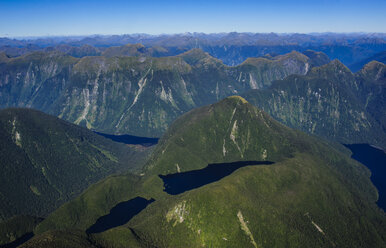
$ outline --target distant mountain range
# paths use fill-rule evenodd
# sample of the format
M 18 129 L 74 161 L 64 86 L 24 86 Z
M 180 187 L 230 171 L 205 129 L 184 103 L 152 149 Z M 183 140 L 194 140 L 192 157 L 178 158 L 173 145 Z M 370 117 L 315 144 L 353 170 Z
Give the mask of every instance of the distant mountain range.
M 100 55 L 108 49 L 108 54 L 123 55 L 132 54 L 124 47 L 128 44 L 143 44 L 140 52 L 154 57 L 163 56 L 173 56 L 198 47 L 216 58 L 222 60 L 224 64 L 232 66 L 240 64 L 250 57 L 259 57 L 269 54 L 273 56 L 288 53 L 294 50 L 303 52 L 309 49 L 326 53 L 332 59 L 338 59 L 355 71 L 355 64 L 369 57 L 386 50 L 386 34 L 367 34 L 365 33 L 341 34 L 337 33 L 303 34 L 249 33 L 232 33 L 213 34 L 191 33 L 168 35 L 151 35 L 143 34 L 125 35 L 65 37 L 53 37 L 18 40 L 5 38 L 0 38 L 0 51 L 4 51 L 10 56 L 19 56 L 33 51 L 44 50 L 57 50 L 76 57 Z
M 373 61 L 377 61 L 382 63 L 385 64 L 386 62 L 386 51 L 382 51 L 382 52 L 377 53 L 356 63 L 350 65 L 349 67 L 355 72 L 361 69 L 367 64 Z

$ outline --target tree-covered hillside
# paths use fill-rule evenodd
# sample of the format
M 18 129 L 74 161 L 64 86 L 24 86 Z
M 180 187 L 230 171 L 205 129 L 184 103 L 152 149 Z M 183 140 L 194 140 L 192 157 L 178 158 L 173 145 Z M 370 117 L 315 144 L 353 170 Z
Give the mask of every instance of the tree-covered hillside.
M 128 175 L 109 178 L 91 187 L 78 198 L 62 206 L 39 225 L 35 231 L 38 235 L 23 247 L 41 247 L 56 239 L 60 244 L 64 248 L 67 243 L 51 230 L 60 230 L 76 240 L 82 235 L 67 230 L 79 229 L 85 231 L 97 221 L 98 217 L 106 215 L 116 204 L 139 196 L 156 200 L 124 225 L 109 229 L 101 233 L 89 234 L 77 242 L 91 241 L 95 245 L 103 247 L 385 247 L 385 213 L 376 206 L 377 193 L 369 178 L 370 173 L 364 166 L 349 158 L 348 153 L 343 153 L 316 138 L 284 126 L 240 97 L 234 95 L 214 104 L 190 111 L 174 122 L 163 137 L 147 163 L 141 177 Z M 252 165 L 241 168 L 221 180 L 172 196 L 163 190 L 163 180 L 158 176 L 201 169 L 209 164 L 239 161 L 266 161 L 267 159 L 275 164 Z
M 29 109 L 6 109 L 0 111 L 0 162 L 1 171 L 0 180 L 0 219 L 4 220 L 16 215 L 22 215 L 45 216 L 63 203 L 73 198 L 82 192 L 85 188 L 112 173 L 137 170 L 147 153 L 141 148 L 132 147 L 111 141 L 86 129 L 37 111 Z

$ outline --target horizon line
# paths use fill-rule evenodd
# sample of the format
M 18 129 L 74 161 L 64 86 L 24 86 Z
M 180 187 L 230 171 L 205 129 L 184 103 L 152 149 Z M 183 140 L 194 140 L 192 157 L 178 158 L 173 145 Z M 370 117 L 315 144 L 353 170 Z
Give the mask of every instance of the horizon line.
M 203 32 L 191 32 L 169 33 L 132 33 L 110 34 L 74 34 L 62 35 L 58 34 L 36 35 L 10 36 L 7 36 L 7 34 L 0 36 L 0 38 L 4 39 L 14 39 L 18 40 L 27 39 L 52 38 L 73 38 L 96 37 L 101 37 L 106 36 L 104 37 L 115 36 L 138 36 L 143 35 L 156 37 L 159 36 L 187 35 L 194 35 L 198 34 L 205 35 L 213 35 L 230 34 L 234 33 L 239 34 L 267 34 L 288 35 L 292 35 L 296 34 L 305 35 L 323 35 L 327 34 L 346 35 L 386 35 L 386 32 L 369 32 L 365 31 L 345 32 L 335 32 L 331 31 L 319 32 L 245 32 L 231 31 L 229 32 L 213 32 L 209 33 Z

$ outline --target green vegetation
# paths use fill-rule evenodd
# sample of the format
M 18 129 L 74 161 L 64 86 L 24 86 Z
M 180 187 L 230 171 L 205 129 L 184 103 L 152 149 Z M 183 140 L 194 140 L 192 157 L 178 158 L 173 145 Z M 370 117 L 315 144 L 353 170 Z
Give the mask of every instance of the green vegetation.
M 123 46 L 115 46 L 109 47 L 105 50 L 103 51 L 102 55 L 106 57 L 123 56 L 128 56 L 147 57 L 151 57 L 168 56 L 169 54 L 167 50 L 165 48 L 159 47 L 146 48 L 144 45 L 140 44 L 127 44 Z
M 177 56 L 156 58 L 147 56 L 139 56 L 145 48 L 140 45 L 129 45 L 122 47 L 105 49 L 104 56 L 91 56 L 78 59 L 58 52 L 36 52 L 16 58 L 8 58 L 3 54 L 0 58 L 0 107 L 31 107 L 59 117 L 74 123 L 106 133 L 128 134 L 157 137 L 161 136 L 174 119 L 193 108 L 213 103 L 225 97 L 243 92 L 250 89 L 255 89 L 269 86 L 271 81 L 283 78 L 291 74 L 305 74 L 312 66 L 313 60 L 302 54 L 295 52 L 267 59 L 250 59 L 238 66 L 230 67 L 197 48 Z M 138 57 L 121 56 L 125 54 Z
M 50 231 L 37 238 L 33 238 L 28 242 L 19 247 L 26 248 L 43 248 L 47 247 L 58 248 L 65 248 L 69 247 L 74 248 L 96 248 L 92 242 L 92 241 L 88 239 L 87 235 L 81 231 L 77 230 L 73 230 L 69 231 Z
M 108 214 L 109 210 L 121 201 L 126 201 L 135 197 L 139 187 L 139 176 L 130 175 L 115 176 L 111 176 L 91 186 L 77 198 L 63 205 L 46 218 L 44 222 L 39 225 L 36 230 L 36 233 L 41 233 L 50 229 L 70 229 L 74 227 L 85 230 L 93 224 L 94 224 L 99 217 Z
M 45 216 L 65 202 L 77 196 L 90 185 L 107 176 L 114 173 L 130 171 L 136 171 L 146 158 L 147 149 L 132 147 L 105 139 L 91 131 L 35 110 L 27 109 L 6 109 L 0 111 L 0 159 L 2 172 L 0 178 L 0 220 L 4 220 L 17 215 Z
M 106 214 L 115 203 L 140 196 L 156 200 L 126 224 L 95 235 L 90 235 L 84 239 L 102 247 L 370 247 L 384 247 L 386 243 L 386 214 L 376 206 L 377 193 L 369 178 L 370 174 L 367 169 L 344 154 L 316 138 L 286 127 L 253 106 L 240 97 L 229 97 L 215 104 L 196 109 L 184 115 L 174 122 L 163 137 L 145 167 L 144 176 L 137 178 L 131 175 L 109 178 L 93 186 L 79 197 L 62 206 L 38 226 L 37 232 L 62 228 L 70 236 L 72 229 L 86 230 L 100 216 Z M 243 167 L 221 180 L 178 195 L 169 195 L 162 191 L 162 181 L 157 175 L 191 170 L 203 168 L 208 164 L 241 160 L 269 160 L 277 163 L 271 165 L 251 166 Z M 43 240 L 52 230 L 36 236 L 34 243 Z
M 140 248 L 144 247 L 144 246 L 135 234 L 129 229 L 125 227 L 116 227 L 118 228 L 111 229 L 101 233 L 90 235 L 93 242 L 99 246 L 109 248 L 123 248 L 127 247 L 134 248 Z
M 26 234 L 33 232 L 37 235 L 21 247 L 319 247 L 386 247 L 386 215 L 376 206 L 377 192 L 369 179 L 370 173 L 365 167 L 350 159 L 344 147 L 305 134 L 290 127 L 343 143 L 366 142 L 386 148 L 385 82 L 386 65 L 372 61 L 355 74 L 337 60 L 330 62 L 325 54 L 308 50 L 303 53 L 293 52 L 284 55 L 250 58 L 237 66 L 228 66 L 199 49 L 194 49 L 175 56 L 154 58 L 175 52 L 161 47 L 147 48 L 140 44 L 98 50 L 91 46 L 73 47 L 64 45 L 50 51 L 32 53 L 12 59 L 0 52 L 0 107 L 23 106 L 36 108 L 87 128 L 110 133 L 128 133 L 145 136 L 163 136 L 145 164 L 151 149 L 119 144 L 99 136 L 88 130 L 34 110 L 22 109 L 7 109 L 0 111 L 0 157 L 2 173 L 0 177 L 0 233 L 0 245 L 16 240 Z M 276 162 L 271 165 L 246 166 L 220 180 L 178 195 L 170 195 L 163 191 L 162 175 L 201 169 L 209 164 L 251 160 Z M 156 200 L 124 225 L 96 234 L 85 234 L 86 230 L 118 204 L 139 196 Z M 243 97 L 231 95 L 245 93 Z
M 267 89 L 250 91 L 242 95 L 254 105 L 262 109 L 284 124 L 303 131 L 343 143 L 369 143 L 386 148 L 386 117 L 384 109 L 385 103 L 386 67 L 383 63 L 372 62 L 367 65 L 358 73 L 354 74 L 340 62 L 335 60 L 326 65 L 314 68 L 306 75 L 292 75 L 280 81 L 276 81 Z
M 194 49 L 176 56 L 156 58 L 150 56 L 152 52 L 140 44 L 106 49 L 104 56 L 93 56 L 77 59 L 58 52 L 37 52 L 15 58 L 8 58 L 4 53 L 0 57 L 0 79 L 1 107 L 14 106 L 26 106 L 38 109 L 77 124 L 108 133 L 128 133 L 136 135 L 158 137 L 163 134 L 172 121 L 193 108 L 213 103 L 230 95 L 241 94 L 254 105 L 262 109 L 284 124 L 294 128 L 340 142 L 351 143 L 365 142 L 385 147 L 386 133 L 386 116 L 382 108 L 385 104 L 385 67 L 383 63 L 371 62 L 358 72 L 354 74 L 345 66 L 336 60 L 326 64 L 329 60 L 325 54 L 308 50 L 302 54 L 295 51 L 284 55 L 250 58 L 237 66 L 228 66 L 199 49 Z
M 3 222 L 0 222 L 0 245 L 3 245 L 14 241 L 19 238 L 28 233 L 32 233 L 37 224 L 41 222 L 44 219 L 40 218 L 31 216 L 20 215 L 15 217 L 14 217 Z
M 176 197 L 170 197 L 157 201 L 126 224 L 148 243 L 156 246 L 175 247 L 252 247 L 250 235 L 246 233 L 238 216 L 242 215 L 246 226 L 252 235 L 258 247 L 344 247 L 381 247 L 385 245 L 384 235 L 385 231 L 384 225 L 385 218 L 382 212 L 364 198 L 364 194 L 358 194 L 357 189 L 346 183 L 342 174 L 337 175 L 332 166 L 321 160 L 306 154 L 299 154 L 293 158 L 268 166 L 245 167 L 220 181 L 186 193 Z M 343 167 L 350 164 L 342 159 L 338 164 Z M 373 200 L 376 192 L 372 190 Z
M 383 109 L 384 103 L 385 67 L 383 63 L 371 62 L 355 74 L 337 60 L 325 65 L 329 61 L 325 54 L 308 50 L 303 54 L 295 52 L 274 57 L 268 55 L 263 58 L 249 58 L 238 66 L 229 67 L 198 48 L 176 56 L 156 58 L 145 56 L 134 57 L 122 56 L 94 56 L 78 59 L 56 52 L 37 52 L 17 58 L 7 58 L 3 53 L 0 65 L 1 95 L 0 106 L 30 106 L 72 122 L 107 133 L 129 133 L 142 136 L 161 136 L 172 121 L 191 109 L 215 102 L 225 97 L 235 94 L 241 94 L 253 104 L 288 126 L 337 141 L 346 143 L 365 142 L 384 147 L 386 138 L 386 121 Z M 120 47 L 126 49 L 137 51 L 145 48 L 139 44 Z

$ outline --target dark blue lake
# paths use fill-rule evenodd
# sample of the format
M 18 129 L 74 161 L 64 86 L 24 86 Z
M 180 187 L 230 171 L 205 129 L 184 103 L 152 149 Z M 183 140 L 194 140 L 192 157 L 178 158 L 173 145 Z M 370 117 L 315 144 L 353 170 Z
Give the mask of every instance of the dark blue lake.
M 353 144 L 351 145 L 344 145 L 350 149 L 353 153 L 351 157 L 356 160 L 363 164 L 370 169 L 371 173 L 371 180 L 377 189 L 379 194 L 379 198 L 376 204 L 386 212 L 386 154 L 383 150 L 379 149 L 367 144 Z
M 127 144 L 139 145 L 146 146 L 151 146 L 157 144 L 159 139 L 158 138 L 154 138 L 142 137 L 130 135 L 115 135 L 102 133 L 94 131 L 95 133 L 104 137 L 112 140 L 116 142 Z
M 209 164 L 208 166 L 200 170 L 196 170 L 185 172 L 166 175 L 158 175 L 163 180 L 164 184 L 164 191 L 171 195 L 175 195 L 180 194 L 186 191 L 194 189 L 219 180 L 229 175 L 239 168 L 252 165 L 268 165 L 273 164 L 273 162 L 267 161 L 237 161 L 239 162 Z
M 154 202 L 154 199 L 147 200 L 147 199 L 141 197 L 137 197 L 132 199 L 125 202 L 121 202 L 111 209 L 109 214 L 101 217 L 97 220 L 95 224 L 94 224 L 85 231 L 88 233 L 99 233 L 118 226 L 122 225 L 126 223 L 133 217 L 147 207 L 150 203 Z

